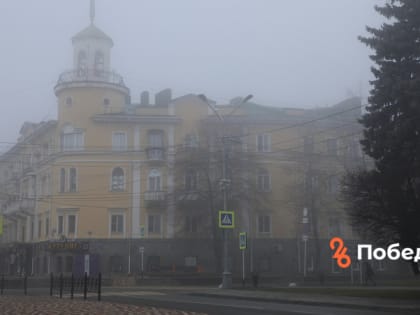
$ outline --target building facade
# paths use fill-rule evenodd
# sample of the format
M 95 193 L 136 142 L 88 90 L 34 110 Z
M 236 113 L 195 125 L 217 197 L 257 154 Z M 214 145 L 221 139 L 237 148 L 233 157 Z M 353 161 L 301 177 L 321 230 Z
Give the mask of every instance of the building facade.
M 230 264 L 234 274 L 238 272 L 241 254 L 237 242 L 238 232 L 248 232 L 247 269 L 282 275 L 307 275 L 319 269 L 328 274 L 345 274 L 335 267 L 327 243 L 333 235 L 349 240 L 357 238 L 357 232 L 348 224 L 339 195 L 340 178 L 347 170 L 364 166 L 365 161 L 359 146 L 361 129 L 356 120 L 361 114 L 361 99 L 353 98 L 331 107 L 312 109 L 274 108 L 234 99 L 230 104 L 218 105 L 192 94 L 173 98 L 169 89 L 156 94 L 153 102 L 148 92 L 142 92 L 139 103 L 134 103 L 122 77 L 111 69 L 111 51 L 114 41 L 93 23 L 73 37 L 73 68 L 61 74 L 54 89 L 58 102 L 57 120 L 23 124 L 17 144 L 0 157 L 0 180 L 3 222 L 1 262 L 3 269 L 12 274 L 26 273 L 39 275 L 55 272 L 93 273 L 100 270 L 107 274 L 140 272 L 140 260 L 144 259 L 144 272 L 185 270 L 215 272 L 218 266 L 216 243 L 220 245 L 221 241 L 217 231 L 211 230 L 222 193 L 217 187 L 207 185 L 203 164 L 194 170 L 194 155 L 204 149 L 217 155 L 220 139 L 235 138 L 224 147 L 227 151 L 234 147 L 241 159 L 234 160 L 228 153 L 225 157 L 232 186 L 244 188 L 237 195 L 238 202 L 228 204 L 236 214 L 237 224 L 230 237 Z M 215 183 L 222 179 L 220 159 L 214 158 L 210 168 Z M 185 156 L 189 158 L 185 169 L 178 165 Z M 248 169 L 236 167 L 244 160 L 248 161 Z M 209 186 L 213 197 L 200 197 L 209 193 Z M 232 174 L 238 168 L 239 174 Z

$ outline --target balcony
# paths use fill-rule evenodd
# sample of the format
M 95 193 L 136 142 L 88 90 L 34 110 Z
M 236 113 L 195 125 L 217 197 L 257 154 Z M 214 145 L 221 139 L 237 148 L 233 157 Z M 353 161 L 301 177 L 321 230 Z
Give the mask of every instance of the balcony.
M 148 208 L 161 208 L 165 207 L 166 203 L 166 192 L 164 191 L 148 191 L 144 193 L 145 206 Z
M 76 70 L 72 70 L 64 72 L 60 75 L 55 88 L 56 93 L 63 88 L 71 86 L 85 86 L 87 82 L 91 85 L 100 84 L 98 85 L 105 84 L 111 87 L 114 87 L 124 92 L 128 93 L 128 89 L 125 84 L 121 75 L 120 75 L 115 72 L 106 71 L 94 69 L 80 69 Z
M 148 161 L 164 161 L 165 159 L 165 155 L 164 148 L 162 147 L 149 147 L 146 149 L 147 157 Z

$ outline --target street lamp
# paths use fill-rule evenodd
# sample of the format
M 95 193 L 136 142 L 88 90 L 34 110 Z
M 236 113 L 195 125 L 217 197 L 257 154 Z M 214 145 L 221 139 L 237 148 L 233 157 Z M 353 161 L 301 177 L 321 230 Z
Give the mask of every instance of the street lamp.
M 221 136 L 222 144 L 222 178 L 220 182 L 223 190 L 223 210 L 227 212 L 227 190 L 230 183 L 229 179 L 227 179 L 227 165 L 226 161 L 227 159 L 226 155 L 227 151 L 226 149 L 226 145 L 228 138 L 225 134 L 225 121 L 224 116 L 220 115 L 215 107 L 209 102 L 207 98 L 203 93 L 197 96 L 206 103 L 211 109 L 222 123 L 222 138 Z M 228 247 L 228 231 L 225 229 L 223 229 L 224 256 L 223 258 L 224 262 L 224 270 L 222 276 L 222 289 L 228 289 L 232 287 L 232 276 L 229 270 L 228 259 L 229 254 Z M 249 95 L 242 100 L 236 106 L 227 116 L 231 115 L 233 113 L 243 104 L 249 100 L 254 96 Z

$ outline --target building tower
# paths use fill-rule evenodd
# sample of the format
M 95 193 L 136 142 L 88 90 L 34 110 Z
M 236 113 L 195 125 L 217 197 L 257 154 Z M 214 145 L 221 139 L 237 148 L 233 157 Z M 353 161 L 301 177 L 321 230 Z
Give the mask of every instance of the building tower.
M 78 33 L 72 38 L 73 50 L 73 69 L 64 72 L 60 75 L 54 90 L 58 100 L 58 114 L 59 128 L 66 127 L 62 124 L 69 125 L 78 125 L 77 128 L 84 128 L 87 119 L 96 114 L 119 111 L 129 100 L 129 90 L 125 85 L 122 77 L 115 72 L 111 70 L 111 49 L 113 46 L 113 40 L 94 24 L 95 12 L 95 2 L 92 0 L 90 10 L 90 25 Z

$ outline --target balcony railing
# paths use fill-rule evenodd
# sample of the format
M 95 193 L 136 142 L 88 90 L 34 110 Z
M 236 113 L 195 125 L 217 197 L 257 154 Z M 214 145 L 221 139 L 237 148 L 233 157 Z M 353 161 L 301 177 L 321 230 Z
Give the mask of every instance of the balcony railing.
M 149 192 L 145 192 L 144 197 L 145 201 L 165 201 L 166 199 L 166 192 L 164 191 L 147 191 Z
M 82 82 L 94 82 L 107 83 L 117 85 L 122 87 L 126 87 L 124 82 L 122 76 L 114 72 L 105 71 L 94 69 L 80 69 L 76 70 L 72 70 L 64 72 L 60 75 L 58 80 L 57 85 L 69 83 Z
M 150 209 L 161 209 L 165 207 L 166 203 L 166 192 L 164 191 L 149 191 L 144 193 L 145 206 Z
M 146 149 L 147 155 L 147 159 L 150 161 L 162 161 L 165 159 L 165 155 L 164 148 L 160 147 L 149 147 Z

